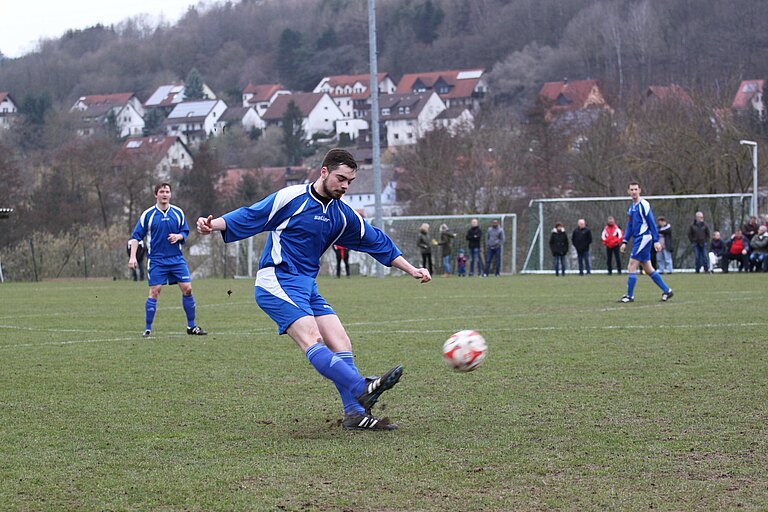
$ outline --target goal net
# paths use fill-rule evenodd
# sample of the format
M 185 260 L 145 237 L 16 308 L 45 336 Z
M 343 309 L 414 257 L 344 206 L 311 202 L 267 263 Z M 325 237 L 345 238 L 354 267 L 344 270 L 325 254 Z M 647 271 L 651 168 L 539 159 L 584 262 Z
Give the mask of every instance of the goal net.
M 518 270 L 515 256 L 517 252 L 517 216 L 512 213 L 491 214 L 432 216 L 403 216 L 383 217 L 381 229 L 390 237 L 403 253 L 404 257 L 415 266 L 421 266 L 422 259 L 420 250 L 417 245 L 420 227 L 424 223 L 429 224 L 428 238 L 438 241 L 440 237 L 439 227 L 445 224 L 450 232 L 456 235 L 452 240 L 451 271 L 455 275 L 457 265 L 456 258 L 459 250 L 463 249 L 469 260 L 469 253 L 466 237 L 472 219 L 477 219 L 483 234 L 480 256 L 484 266 L 486 256 L 485 245 L 485 233 L 492 220 L 498 220 L 505 234 L 505 241 L 502 247 L 500 260 L 502 273 L 514 273 Z M 234 275 L 238 278 L 255 278 L 260 257 L 266 242 L 266 234 L 262 234 L 233 244 L 229 254 L 234 260 Z M 380 266 L 386 275 L 403 275 L 399 270 L 382 266 L 369 255 L 355 251 L 349 251 L 350 274 L 375 276 Z M 321 258 L 321 274 L 335 275 L 337 262 L 335 252 L 330 248 Z M 435 274 L 442 274 L 441 247 L 432 245 L 433 270 Z M 345 269 L 342 262 L 341 274 L 345 276 Z M 469 271 L 469 261 L 466 270 Z
M 613 216 L 620 227 L 625 229 L 627 218 L 626 213 L 631 201 L 627 196 L 619 197 L 566 198 L 536 199 L 529 203 L 530 225 L 527 250 L 521 273 L 553 272 L 553 261 L 549 246 L 549 236 L 556 222 L 561 222 L 565 227 L 569 240 L 578 220 L 583 218 L 592 232 L 593 242 L 590 250 L 592 273 L 604 272 L 606 268 L 606 251 L 601 242 L 601 234 L 608 216 Z M 739 194 L 689 195 L 663 196 L 644 196 L 651 204 L 653 213 L 656 219 L 663 216 L 672 227 L 672 241 L 673 265 L 675 269 L 693 269 L 694 257 L 686 233 L 697 211 L 703 212 L 707 223 L 712 231 L 721 231 L 723 239 L 727 238 L 749 218 L 751 194 Z M 571 246 L 567 261 L 569 269 L 578 268 L 575 249 Z M 623 256 L 623 263 L 627 262 L 627 256 Z

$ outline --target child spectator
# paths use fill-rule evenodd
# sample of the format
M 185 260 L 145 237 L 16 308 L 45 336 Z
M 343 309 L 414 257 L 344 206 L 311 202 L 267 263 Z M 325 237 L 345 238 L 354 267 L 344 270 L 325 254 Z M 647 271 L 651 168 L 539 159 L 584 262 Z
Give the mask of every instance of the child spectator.
M 457 271 L 459 277 L 466 277 L 466 268 L 467 258 L 465 255 L 464 249 L 459 249 L 457 257 Z

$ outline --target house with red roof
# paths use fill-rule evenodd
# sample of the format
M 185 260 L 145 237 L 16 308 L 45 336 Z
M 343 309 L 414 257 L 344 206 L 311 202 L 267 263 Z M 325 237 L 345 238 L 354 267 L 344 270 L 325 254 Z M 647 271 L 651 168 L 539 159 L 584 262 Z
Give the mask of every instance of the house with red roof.
M 313 91 L 314 93 L 326 92 L 332 97 L 344 115 L 344 119 L 360 118 L 364 116 L 364 111 L 370 110 L 370 74 L 358 74 L 356 75 L 337 75 L 325 77 L 320 81 Z M 395 93 L 396 85 L 388 73 L 377 73 L 378 92 L 382 95 Z
M 216 186 L 217 192 L 226 197 L 232 198 L 241 187 L 244 179 L 252 179 L 265 186 L 265 196 L 286 187 L 309 182 L 311 169 L 303 166 L 287 166 L 283 167 L 271 167 L 249 168 L 230 167 L 224 171 Z
M 761 121 L 766 120 L 766 109 L 764 99 L 765 80 L 752 79 L 754 80 L 746 80 L 742 81 L 731 105 L 732 110 L 738 113 L 748 113 L 755 112 Z
M 80 112 L 81 122 L 78 128 L 78 134 L 85 136 L 90 135 L 107 127 L 110 122 L 114 122 L 118 136 L 123 137 L 143 134 L 144 125 L 144 110 L 140 101 L 133 92 L 112 94 L 81 96 L 70 109 L 71 112 Z
M 647 88 L 643 96 L 643 104 L 661 104 L 674 103 L 687 106 L 691 106 L 694 104 L 692 99 L 686 90 L 677 84 L 671 84 L 667 86 L 652 85 Z
M 398 94 L 427 92 L 432 91 L 437 93 L 443 101 L 447 108 L 464 106 L 473 111 L 477 111 L 483 98 L 488 91 L 487 79 L 486 81 L 484 69 L 466 69 L 462 70 L 453 70 L 405 74 L 398 83 L 396 90 Z
M 343 113 L 333 100 L 328 93 L 294 93 L 290 95 L 279 95 L 268 108 L 262 117 L 267 126 L 282 126 L 282 121 L 290 103 L 295 103 L 302 115 L 302 126 L 307 140 L 311 140 L 314 135 L 331 135 L 335 129 L 336 120 L 343 118 Z
M 290 95 L 292 92 L 281 84 L 276 84 L 254 85 L 249 83 L 243 90 L 242 95 L 242 107 L 253 107 L 260 118 L 279 95 Z
M 379 101 L 380 121 L 384 126 L 384 132 L 386 136 L 386 145 L 390 147 L 413 144 L 426 133 L 436 128 L 435 120 L 446 109 L 446 105 L 438 94 L 434 91 L 426 91 L 428 92 L 383 95 Z
M 548 122 L 558 118 L 568 121 L 573 120 L 580 120 L 585 117 L 592 118 L 595 114 L 610 109 L 600 89 L 596 80 L 577 80 L 571 81 L 565 79 L 561 81 L 544 83 L 539 94 L 539 99 L 546 109 L 545 118 Z
M 151 136 L 149 137 L 132 137 L 123 142 L 113 159 L 113 166 L 118 172 L 133 165 L 145 165 L 154 169 L 156 177 L 164 181 L 170 181 L 172 174 L 191 169 L 194 163 L 191 152 L 178 136 Z
M 249 131 L 255 128 L 263 130 L 266 125 L 262 118 L 257 113 L 252 105 L 247 107 L 228 107 L 222 115 L 217 123 L 220 133 L 224 133 L 229 126 L 241 126 L 245 131 Z
M 9 92 L 0 92 L 0 129 L 6 129 L 10 128 L 14 118 L 18 115 L 18 107 Z

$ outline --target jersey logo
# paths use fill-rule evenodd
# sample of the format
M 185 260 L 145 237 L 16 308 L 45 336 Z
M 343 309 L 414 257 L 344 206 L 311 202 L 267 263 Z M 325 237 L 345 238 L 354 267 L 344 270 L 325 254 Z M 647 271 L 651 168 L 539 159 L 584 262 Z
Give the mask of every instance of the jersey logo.
M 317 220 L 325 222 L 330 222 L 330 218 L 326 217 L 323 215 L 315 215 L 313 220 Z

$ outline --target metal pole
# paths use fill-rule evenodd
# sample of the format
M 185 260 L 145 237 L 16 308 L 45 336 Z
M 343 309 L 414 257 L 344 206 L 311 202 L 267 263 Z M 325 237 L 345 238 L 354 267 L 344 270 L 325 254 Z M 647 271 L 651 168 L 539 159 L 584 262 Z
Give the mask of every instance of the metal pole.
M 383 216 L 381 197 L 382 190 L 381 175 L 379 111 L 377 57 L 377 44 L 375 8 L 375 0 L 368 0 L 369 49 L 370 73 L 371 108 L 372 157 L 374 176 L 375 216 L 374 223 L 380 229 L 384 229 L 382 220 Z M 380 278 L 384 278 L 384 268 L 380 265 L 376 265 L 376 275 Z
M 749 140 L 741 140 L 738 142 L 742 145 L 751 146 L 752 153 L 753 175 L 753 194 L 751 202 L 751 216 L 758 216 L 758 193 L 757 152 L 757 142 Z

